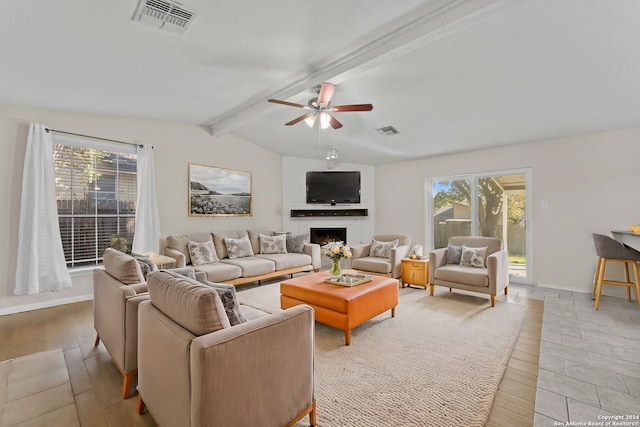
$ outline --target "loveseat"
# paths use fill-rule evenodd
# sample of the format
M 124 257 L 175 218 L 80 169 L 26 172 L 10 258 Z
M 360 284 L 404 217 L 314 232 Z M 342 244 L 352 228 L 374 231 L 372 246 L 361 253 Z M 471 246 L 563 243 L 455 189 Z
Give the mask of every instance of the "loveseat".
M 240 230 L 181 234 L 167 236 L 165 255 L 175 258 L 177 267 L 192 266 L 196 272 L 206 272 L 208 281 L 237 285 L 304 271 L 318 271 L 321 266 L 321 250 L 319 245 L 305 242 L 306 236 L 277 233 L 272 230 Z
M 490 295 L 491 306 L 495 307 L 495 296 L 502 291 L 506 294 L 509 281 L 507 252 L 503 247 L 503 241 L 498 238 L 466 236 L 455 236 L 449 238 L 447 247 L 431 251 L 429 255 L 429 272 L 430 294 L 433 295 L 435 285 L 482 293 Z
M 312 426 L 316 425 L 316 406 L 314 394 L 314 313 L 311 307 L 303 305 L 270 314 L 238 304 L 234 286 L 211 283 L 207 285 L 163 271 L 149 274 L 150 300 L 141 303 L 139 311 L 139 371 L 137 412 L 142 413 L 147 408 L 159 426 L 290 426 L 307 415 Z

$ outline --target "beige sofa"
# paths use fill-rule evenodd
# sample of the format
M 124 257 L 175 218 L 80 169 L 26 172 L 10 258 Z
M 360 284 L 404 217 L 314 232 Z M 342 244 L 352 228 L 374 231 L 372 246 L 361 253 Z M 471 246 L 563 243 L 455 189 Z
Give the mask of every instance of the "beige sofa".
M 237 231 L 224 231 L 208 233 L 192 233 L 172 235 L 167 237 L 167 245 L 165 249 L 165 254 L 177 260 L 177 267 L 192 266 L 196 271 L 205 272 L 209 281 L 237 285 L 304 271 L 318 271 L 321 266 L 321 250 L 318 244 L 304 244 L 300 253 L 286 252 L 288 253 L 261 254 L 260 235 L 274 236 L 276 233 L 272 230 L 241 230 Z M 189 241 L 194 242 L 213 242 L 216 254 L 220 261 L 193 266 L 188 247 Z M 226 238 L 238 239 L 245 236 L 249 238 L 254 255 L 245 257 L 230 259 L 224 240 Z
M 429 270 L 430 292 L 433 296 L 434 285 L 482 293 L 490 295 L 491 307 L 495 307 L 495 296 L 503 290 L 506 295 L 509 282 L 507 252 L 503 248 L 503 241 L 496 238 L 464 236 L 449 237 L 448 247 L 435 250 L 429 253 Z M 462 247 L 463 245 L 468 248 L 487 248 L 482 261 L 477 266 L 462 265 L 465 262 L 456 263 L 449 256 L 449 247 Z
M 311 426 L 316 425 L 316 407 L 314 393 L 314 314 L 312 307 L 302 305 L 272 314 L 253 309 L 254 313 L 246 312 L 246 306 L 226 305 L 214 288 L 186 278 L 181 278 L 159 270 L 149 275 L 150 300 L 139 304 L 139 349 L 138 398 L 137 413 L 143 413 L 146 407 L 159 426 L 290 426 L 308 415 Z M 231 326 L 231 318 L 225 314 L 237 307 L 248 320 Z M 227 286 L 235 293 L 234 286 Z
M 388 256 L 376 256 L 381 254 L 372 253 L 372 243 L 352 247 L 352 255 L 351 266 L 353 269 L 362 271 L 368 273 L 387 276 L 394 278 L 400 278 L 402 271 L 401 260 L 408 256 L 411 243 L 411 236 L 402 234 L 381 234 L 372 236 L 375 241 L 386 243 L 398 241 L 397 246 L 389 250 Z
M 95 342 L 96 347 L 101 341 L 124 378 L 121 395 L 123 399 L 129 398 L 132 382 L 137 372 L 138 307 L 140 302 L 149 299 L 147 284 L 140 263 L 132 256 L 109 248 L 104 253 L 104 268 L 96 268 L 93 273 L 94 307 L 94 324 L 97 334 Z M 183 274 L 191 274 L 199 280 L 205 280 L 207 276 L 203 273 L 196 274 L 191 268 L 173 270 Z

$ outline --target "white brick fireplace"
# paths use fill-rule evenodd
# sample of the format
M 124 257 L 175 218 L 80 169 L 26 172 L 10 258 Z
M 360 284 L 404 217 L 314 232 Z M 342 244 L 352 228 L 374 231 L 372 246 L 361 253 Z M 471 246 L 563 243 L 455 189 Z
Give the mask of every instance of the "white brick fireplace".
M 347 244 L 353 246 L 370 242 L 375 231 L 375 170 L 373 166 L 348 163 L 341 163 L 330 170 L 339 170 L 350 171 L 359 170 L 361 174 L 361 203 L 357 204 L 330 206 L 322 205 L 306 204 L 306 172 L 328 170 L 326 161 L 289 157 L 282 157 L 283 208 L 282 215 L 282 230 L 297 234 L 309 234 L 311 228 L 339 228 L 343 227 L 347 229 Z M 312 210 L 316 209 L 329 210 L 354 209 L 368 209 L 368 216 L 298 217 L 292 218 L 290 213 L 292 209 L 302 209 Z

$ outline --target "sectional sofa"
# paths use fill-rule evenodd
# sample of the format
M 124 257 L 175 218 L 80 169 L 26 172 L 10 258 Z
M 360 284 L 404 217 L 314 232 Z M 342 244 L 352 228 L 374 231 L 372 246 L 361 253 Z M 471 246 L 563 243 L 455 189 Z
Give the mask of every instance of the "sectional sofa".
M 273 230 L 239 230 L 235 231 L 219 231 L 199 233 L 189 233 L 172 235 L 168 236 L 166 242 L 165 255 L 175 258 L 177 267 L 193 267 L 196 272 L 206 272 L 208 281 L 238 285 L 304 271 L 318 271 L 321 266 L 321 250 L 318 244 L 303 243 L 305 236 L 301 235 L 297 236 L 277 232 Z M 214 250 L 213 259 L 209 262 L 201 263 L 194 260 L 189 248 L 191 242 L 192 248 L 195 244 L 212 242 Z M 265 245 L 265 238 L 260 236 L 282 236 L 286 241 L 286 249 L 279 250 Z M 231 242 L 236 243 L 247 238 L 250 249 L 239 255 L 233 246 L 231 252 L 228 247 Z

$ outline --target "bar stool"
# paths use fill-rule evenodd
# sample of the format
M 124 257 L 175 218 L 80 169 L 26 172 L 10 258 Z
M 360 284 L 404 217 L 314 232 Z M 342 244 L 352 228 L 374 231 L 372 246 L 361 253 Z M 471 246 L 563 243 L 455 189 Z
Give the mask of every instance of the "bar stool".
M 598 310 L 602 291 L 603 284 L 607 284 L 619 286 L 627 286 L 627 291 L 628 301 L 631 301 L 631 288 L 635 286 L 638 300 L 638 305 L 640 308 L 640 274 L 637 262 L 640 261 L 640 252 L 608 236 L 599 234 L 593 233 L 593 237 L 596 250 L 598 257 L 592 293 L 592 300 L 595 299 L 595 309 Z M 606 266 L 607 262 L 624 262 L 625 282 L 610 280 L 604 278 Z M 633 267 L 635 282 L 630 282 L 629 265 Z

